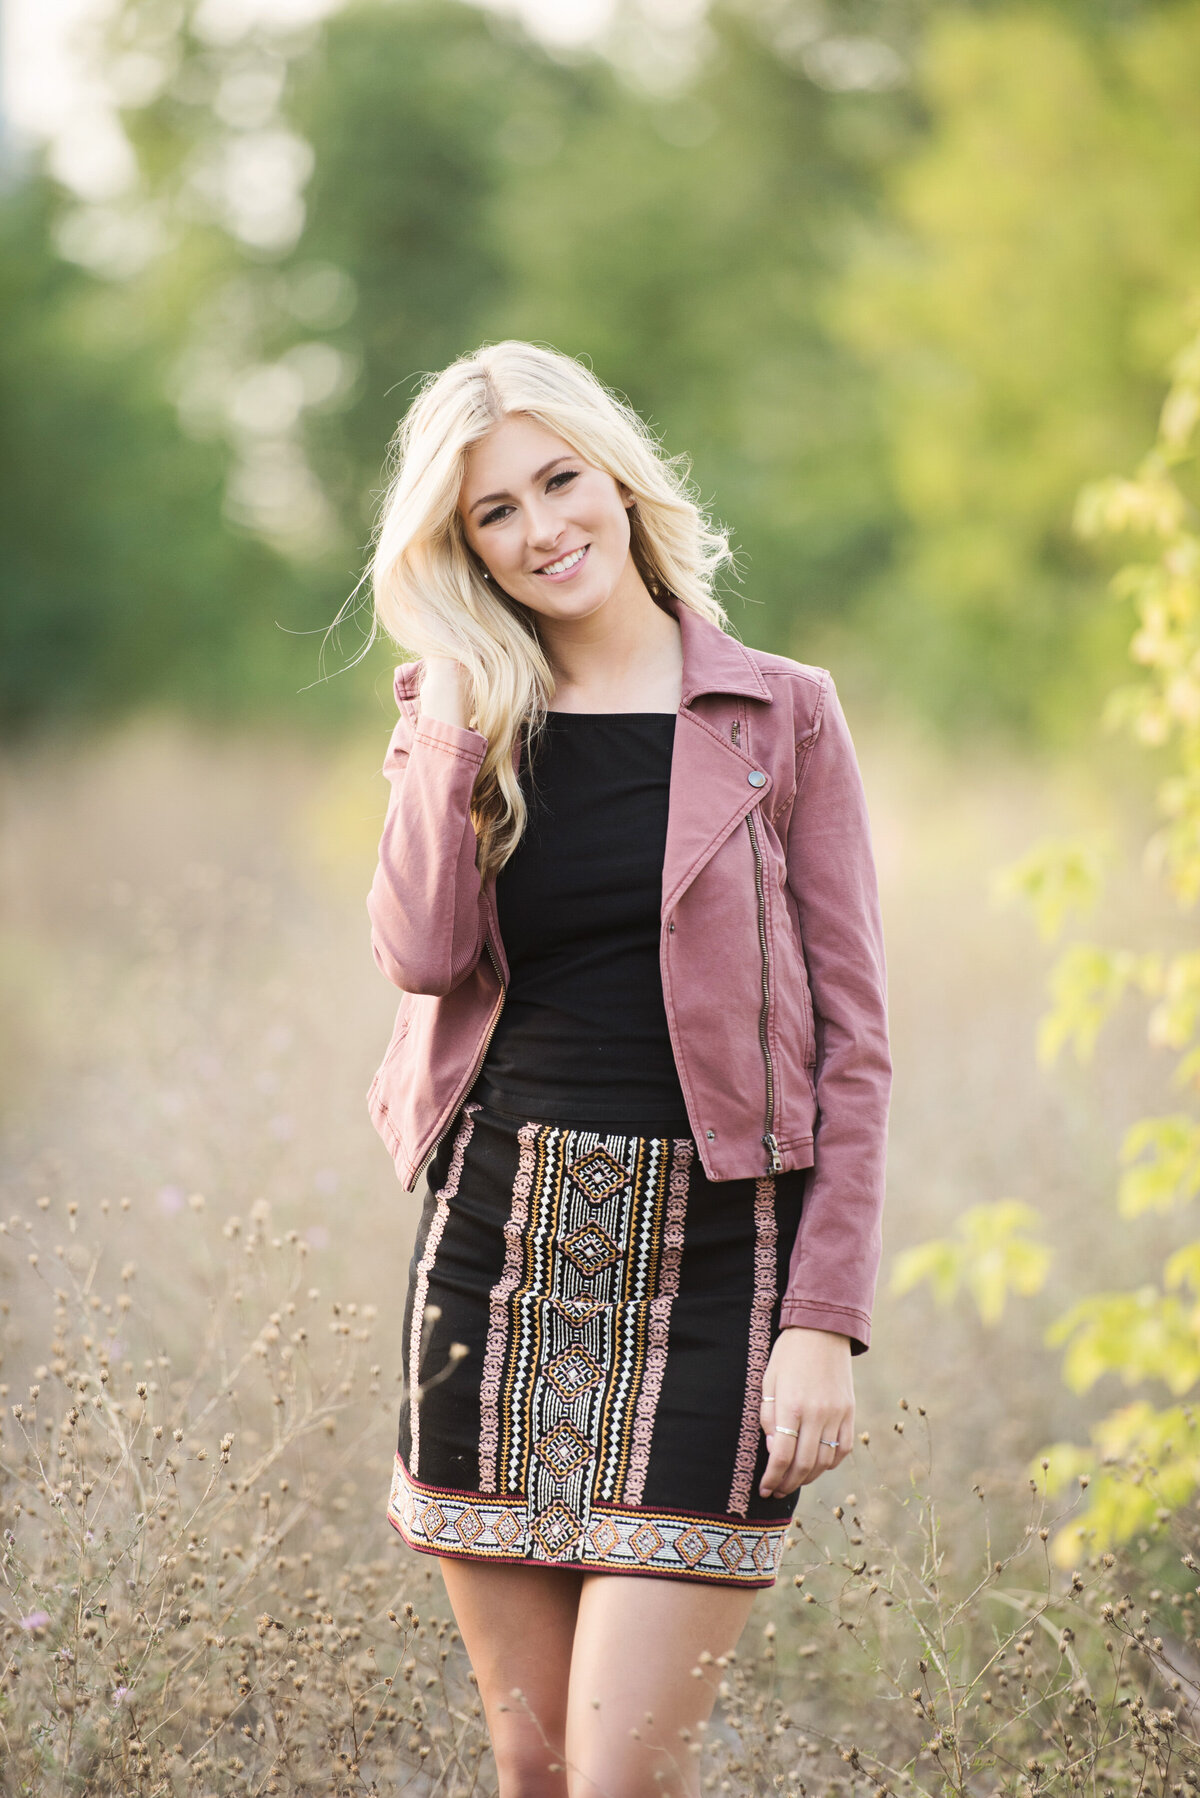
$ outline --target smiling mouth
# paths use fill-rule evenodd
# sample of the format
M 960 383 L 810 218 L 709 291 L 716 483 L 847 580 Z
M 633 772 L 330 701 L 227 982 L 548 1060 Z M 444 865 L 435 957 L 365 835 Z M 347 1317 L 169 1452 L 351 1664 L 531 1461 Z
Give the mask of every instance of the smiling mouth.
M 552 576 L 567 572 L 578 564 L 583 558 L 587 552 L 589 545 L 584 545 L 555 561 L 542 566 L 534 571 L 537 575 L 548 575 Z

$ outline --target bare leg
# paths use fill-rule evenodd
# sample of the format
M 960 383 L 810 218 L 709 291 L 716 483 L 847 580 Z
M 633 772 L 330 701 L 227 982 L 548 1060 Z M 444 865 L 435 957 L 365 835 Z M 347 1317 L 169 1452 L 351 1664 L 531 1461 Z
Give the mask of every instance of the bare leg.
M 438 1558 L 445 1585 L 479 1688 L 498 1769 L 500 1798 L 569 1798 L 564 1762 L 568 1686 L 582 1574 L 565 1568 L 480 1563 L 443 1556 Z
M 716 1695 L 712 1668 L 697 1679 L 691 1672 L 703 1650 L 716 1657 L 733 1649 L 751 1612 L 754 1590 L 649 1577 L 589 1573 L 584 1579 L 575 1628 L 566 1734 L 569 1798 L 692 1798 L 701 1791 L 698 1759 L 678 1733 L 686 1728 L 694 1738 L 697 1725 L 709 1718 Z

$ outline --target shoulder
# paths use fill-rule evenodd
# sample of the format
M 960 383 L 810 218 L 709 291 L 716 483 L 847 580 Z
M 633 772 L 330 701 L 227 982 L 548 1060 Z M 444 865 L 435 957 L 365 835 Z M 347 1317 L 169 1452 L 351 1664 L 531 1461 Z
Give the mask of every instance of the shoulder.
M 819 730 L 830 696 L 835 690 L 832 672 L 823 666 L 802 662 L 786 656 L 743 646 L 744 651 L 768 686 L 773 704 L 782 702 L 788 706 L 795 723 L 797 739 L 814 734 Z

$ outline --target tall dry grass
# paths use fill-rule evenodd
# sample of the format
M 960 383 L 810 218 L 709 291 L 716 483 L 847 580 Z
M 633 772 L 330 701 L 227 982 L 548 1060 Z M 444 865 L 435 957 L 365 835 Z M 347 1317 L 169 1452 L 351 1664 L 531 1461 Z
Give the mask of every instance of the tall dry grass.
M 401 1194 L 362 1106 L 394 1000 L 370 963 L 363 906 L 383 799 L 374 740 L 330 759 L 309 746 L 214 742 L 149 721 L 109 741 L 41 750 L 4 770 L 2 1146 L 0 1512 L 0 1791 L 7 1793 L 481 1793 L 495 1790 L 477 1698 L 432 1562 L 406 1551 L 382 1521 L 399 1392 L 400 1320 L 417 1199 Z M 704 1789 L 737 1793 L 1181 1793 L 1196 1785 L 1196 1520 L 1168 1512 L 1127 1558 L 1090 1550 L 1072 1577 L 1052 1569 L 1046 1543 L 1059 1518 L 1026 1468 L 1037 1443 L 1082 1427 L 1081 1403 L 1061 1391 L 1031 1304 L 994 1339 L 973 1319 L 888 1300 L 884 1261 L 872 1353 L 856 1362 L 860 1438 L 848 1463 L 801 1494 L 780 1586 L 761 1599 L 737 1654 L 698 1669 L 719 1695 L 712 1726 L 678 1754 L 699 1757 Z M 959 1206 L 1013 1191 L 1041 1203 L 1080 1283 L 1128 1275 L 1131 1256 L 1159 1245 L 1116 1235 L 1104 1182 L 1124 1114 L 1135 1115 L 1157 1074 L 1145 1051 L 1120 1044 L 1090 1080 L 1045 1081 L 1032 1062 L 1040 973 L 1020 923 L 987 907 L 989 869 L 1096 796 L 1088 782 L 1022 767 L 949 769 L 928 750 L 895 739 L 864 747 L 887 915 L 898 1067 L 887 1249 L 938 1231 Z

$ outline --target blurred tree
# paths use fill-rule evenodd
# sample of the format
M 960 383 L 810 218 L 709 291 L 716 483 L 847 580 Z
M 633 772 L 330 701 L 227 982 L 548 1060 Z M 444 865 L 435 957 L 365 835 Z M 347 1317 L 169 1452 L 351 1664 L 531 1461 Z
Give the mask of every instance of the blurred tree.
M 783 61 L 768 39 L 738 7 L 718 5 L 709 12 L 706 53 L 693 77 L 674 94 L 637 94 L 618 88 L 605 106 L 574 115 L 559 151 L 503 195 L 502 233 L 513 267 L 511 296 L 500 314 L 507 332 L 546 339 L 593 362 L 660 430 L 670 449 L 689 452 L 700 492 L 733 533 L 742 581 L 731 593 L 734 622 L 754 642 L 816 661 L 830 644 L 831 628 L 849 618 L 865 578 L 885 554 L 893 519 L 870 376 L 828 327 L 831 295 L 855 221 L 873 210 L 881 166 L 906 149 L 916 124 L 905 89 L 833 93 Z
M 292 131 L 311 153 L 303 229 L 290 246 L 247 257 L 231 273 L 195 257 L 181 401 L 191 429 L 223 432 L 233 447 L 232 512 L 318 572 L 330 592 L 365 552 L 385 447 L 422 374 L 481 341 L 523 334 L 583 356 L 657 425 L 671 448 L 689 451 L 703 496 L 735 531 L 751 607 L 734 615 L 754 640 L 816 658 L 830 622 L 847 619 L 866 571 L 880 560 L 890 521 L 869 387 L 822 315 L 853 219 L 871 204 L 880 165 L 897 153 L 914 126 L 902 94 L 829 92 L 783 62 L 766 36 L 734 8 L 713 13 L 707 57 L 684 89 L 672 95 L 635 92 L 600 58 L 558 62 L 509 21 L 448 0 L 360 0 L 334 15 L 308 47 L 293 48 L 271 128 Z M 232 161 L 214 142 L 262 135 L 265 113 L 228 94 L 232 82 L 249 83 L 257 58 L 283 52 L 247 39 L 215 48 L 185 39 L 173 78 L 133 122 L 134 139 L 168 191 L 194 197 L 199 169 L 212 221 L 231 211 L 212 172 Z M 160 19 L 159 0 L 129 0 L 127 18 Z
M 93 204 L 37 184 L 0 202 L 9 236 L 7 374 L 18 422 L 48 358 L 40 417 L 20 429 L 38 458 L 19 478 L 7 629 L 15 706 L 36 717 L 58 686 L 82 696 L 110 655 L 96 705 L 160 691 L 344 716 L 392 654 L 383 645 L 358 675 L 296 694 L 344 663 L 361 641 L 352 626 L 322 659 L 322 633 L 362 571 L 388 441 L 422 374 L 481 341 L 522 334 L 583 356 L 653 422 L 670 451 L 688 451 L 701 497 L 733 532 L 742 580 L 729 589 L 736 626 L 757 643 L 844 666 L 856 653 L 953 727 L 993 720 L 1063 737 L 1119 654 L 1116 622 L 1096 618 L 1066 519 L 1074 486 L 1143 431 L 1174 300 L 1195 271 L 1200 132 L 1195 106 L 1200 0 L 1122 13 L 1060 1 L 922 10 L 913 0 L 807 7 L 784 0 L 716 0 L 683 51 L 634 10 L 604 57 L 551 55 L 509 20 L 456 0 L 354 0 L 319 27 L 283 26 L 258 10 L 173 0 L 122 0 L 99 55 L 135 151 L 139 178 L 127 195 Z M 104 468 L 74 466 L 70 397 L 109 410 Z M 188 551 L 186 632 L 158 605 L 166 561 Z M 73 532 L 62 530 L 51 499 L 72 478 Z M 131 497 L 143 508 L 141 535 L 121 528 Z
M 885 419 L 895 491 L 907 521 L 895 562 L 878 573 L 867 606 L 868 629 L 889 666 L 926 710 L 959 727 L 1002 721 L 1060 740 L 1075 734 L 1119 663 L 1122 620 L 1091 603 L 1091 575 L 1070 527 L 1073 493 L 1096 469 L 1130 459 L 1154 418 L 1157 383 L 1184 296 L 1200 278 L 1200 4 L 1185 0 L 1132 18 L 1023 5 L 934 12 L 920 61 L 920 94 L 931 115 L 928 139 L 889 172 L 884 229 L 863 233 L 836 314 L 842 335 L 872 363 Z
M 1048 1444 L 1028 1465 L 1033 1485 L 1045 1469 L 1048 1494 L 1066 1493 L 1078 1479 L 1089 1491 L 1082 1515 L 1057 1530 L 1052 1550 L 1060 1566 L 1077 1566 L 1082 1551 L 1151 1535 L 1173 1512 L 1194 1505 L 1200 1485 L 1200 1240 L 1191 1236 L 1187 1211 L 1200 1195 L 1200 955 L 1188 945 L 1138 949 L 1077 940 L 1060 951 L 1049 978 L 1052 1003 L 1039 1030 L 1039 1058 L 1048 1063 L 1068 1044 L 1082 1062 L 1090 1058 L 1100 1031 L 1133 995 L 1146 1002 L 1149 1041 L 1178 1057 L 1171 1082 L 1183 1108 L 1135 1120 L 1123 1137 L 1116 1209 L 1127 1224 L 1155 1213 L 1179 1218 L 1181 1235 L 1156 1279 L 1122 1290 L 1086 1292 L 1052 1322 L 1044 1340 L 1064 1350 L 1063 1379 L 1078 1393 L 1111 1376 L 1128 1388 L 1159 1386 L 1177 1403 L 1139 1396 L 1109 1411 L 1090 1427 L 1091 1442 Z M 1080 538 L 1121 545 L 1134 555 L 1112 578 L 1112 591 L 1136 608 L 1137 627 L 1127 649 L 1140 677 L 1111 691 L 1105 720 L 1166 766 L 1155 795 L 1162 822 L 1144 858 L 1183 912 L 1200 905 L 1200 352 L 1200 285 L 1188 299 L 1190 337 L 1170 360 L 1172 382 L 1160 408 L 1156 438 L 1131 475 L 1088 482 L 1078 494 L 1071 523 Z M 1009 1293 L 1038 1291 L 1052 1264 L 1045 1247 L 1027 1234 L 1038 1218 L 1031 1208 L 1010 1200 L 974 1207 L 958 1237 L 917 1244 L 896 1258 L 890 1284 L 896 1293 L 928 1285 L 942 1304 L 969 1289 L 986 1324 L 999 1322 Z M 1090 911 L 1099 886 L 1099 869 L 1073 845 L 1051 843 L 1030 853 L 1003 875 L 1005 890 L 1029 900 L 1044 936 L 1056 936 L 1072 913 Z M 1178 1563 L 1162 1560 L 1165 1574 L 1176 1580 Z
M 149 698 L 163 697 L 217 712 L 243 705 L 259 673 L 246 653 L 246 595 L 252 592 L 268 621 L 280 599 L 282 568 L 261 542 L 230 535 L 221 527 L 222 457 L 182 436 L 162 388 L 162 369 L 121 292 L 55 255 L 48 236 L 58 201 L 45 180 L 31 179 L 0 204 L 0 451 L 0 532 L 5 546 L 0 583 L 0 730 L 11 736 L 43 720 L 87 722 Z
M 311 411 L 305 428 L 314 461 L 352 541 L 361 543 L 374 516 L 384 451 L 422 376 L 496 335 L 512 272 L 497 213 L 514 177 L 522 205 L 533 200 L 524 177 L 525 145 L 560 142 L 568 114 L 602 104 L 605 85 L 596 64 L 564 69 L 510 22 L 446 0 L 401 5 L 362 0 L 333 16 L 313 52 L 297 66 L 288 113 L 314 151 L 314 174 L 306 190 L 307 226 L 283 272 L 300 283 L 313 265 L 345 271 L 354 307 L 322 337 L 357 372 L 353 406 Z

